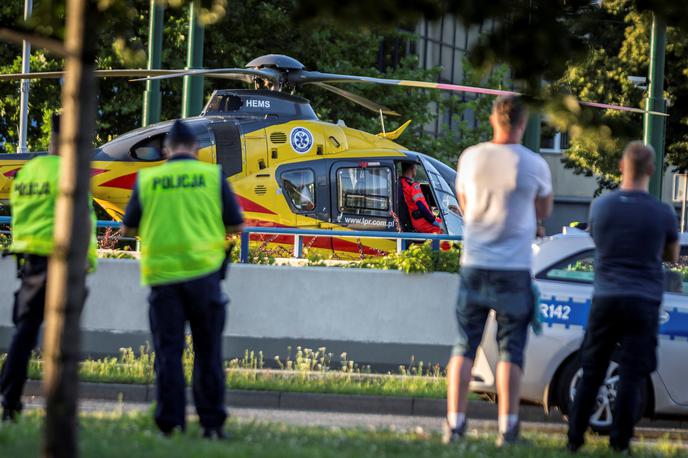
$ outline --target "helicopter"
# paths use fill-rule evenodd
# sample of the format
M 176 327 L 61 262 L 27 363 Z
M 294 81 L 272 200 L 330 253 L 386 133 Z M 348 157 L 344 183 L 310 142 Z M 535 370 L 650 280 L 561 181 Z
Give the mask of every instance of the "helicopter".
M 399 114 L 373 101 L 333 85 L 340 83 L 382 84 L 494 95 L 517 94 L 511 91 L 458 85 L 335 74 L 307 70 L 297 59 L 283 55 L 271 54 L 256 58 L 242 68 L 175 70 L 96 70 L 96 77 L 138 77 L 134 81 L 169 79 L 190 75 L 237 80 L 253 85 L 252 89 L 215 89 L 199 116 L 184 119 L 198 138 L 200 160 L 220 165 L 231 184 L 244 212 L 247 226 L 403 232 L 412 231 L 405 205 L 398 191 L 402 164 L 411 162 L 417 165 L 417 178 L 431 210 L 441 219 L 442 233 L 461 236 L 463 223 L 455 191 L 456 171 L 432 157 L 406 149 L 396 141 L 409 125 L 409 120 L 394 131 L 373 134 L 350 128 L 340 122 L 335 124 L 319 120 L 308 100 L 295 94 L 301 86 L 309 84 L 334 93 L 383 116 Z M 174 120 L 130 131 L 94 149 L 91 164 L 92 195 L 95 201 L 115 220 L 121 220 L 140 169 L 157 165 L 164 161 L 163 141 Z M 397 249 L 393 239 L 358 239 L 331 237 L 304 237 L 304 246 L 341 258 L 384 255 Z M 40 153 L 0 155 L 0 200 L 7 200 L 13 178 L 26 161 Z M 252 234 L 251 240 L 257 240 L 277 251 L 290 252 L 293 236 Z M 36 78 L 60 78 L 63 72 L 0 75 L 0 82 Z M 643 113 L 641 109 L 579 101 L 581 105 Z

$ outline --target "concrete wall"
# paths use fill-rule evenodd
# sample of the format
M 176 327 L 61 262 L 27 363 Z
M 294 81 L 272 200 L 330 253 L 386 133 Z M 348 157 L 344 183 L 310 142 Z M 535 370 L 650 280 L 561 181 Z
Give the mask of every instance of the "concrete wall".
M 224 335 L 225 357 L 242 356 L 245 350 L 262 350 L 267 360 L 277 354 L 286 356 L 288 346 L 302 346 L 315 349 L 324 346 L 335 355 L 346 352 L 351 360 L 384 366 L 408 363 L 411 357 L 428 362 L 446 362 L 450 346 L 456 337 L 454 310 L 458 288 L 458 275 L 445 273 L 409 275 L 394 271 L 354 269 L 233 265 L 224 286 L 231 299 Z M 138 347 L 149 341 L 148 322 L 147 290 L 139 285 L 138 261 L 106 259 L 101 261 L 97 272 L 89 277 L 88 284 L 90 291 L 82 319 L 84 334 L 83 351 L 89 354 L 111 354 L 126 346 Z M 14 291 L 18 286 L 13 259 L 8 258 L 0 260 L 0 349 L 7 349 L 11 335 L 11 311 Z

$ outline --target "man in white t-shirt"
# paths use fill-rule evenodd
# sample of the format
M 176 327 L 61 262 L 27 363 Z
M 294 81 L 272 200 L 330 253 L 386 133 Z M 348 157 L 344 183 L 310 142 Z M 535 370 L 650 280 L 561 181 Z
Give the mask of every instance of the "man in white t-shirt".
M 499 432 L 497 444 L 501 446 L 516 442 L 519 437 L 518 411 L 524 352 L 530 322 L 535 306 L 531 282 L 532 244 L 536 234 L 538 221 L 548 217 L 552 210 L 552 188 L 549 167 L 542 157 L 520 144 L 527 121 L 527 111 L 521 98 L 517 96 L 502 96 L 495 100 L 490 120 L 493 130 L 493 140 L 466 149 L 461 155 L 458 166 L 457 193 L 464 217 L 464 234 L 457 315 L 459 335 L 448 366 L 448 409 L 443 438 L 446 443 L 460 441 L 465 431 L 468 387 L 476 354 L 490 309 L 496 312 L 499 361 L 497 368 L 498 418 Z

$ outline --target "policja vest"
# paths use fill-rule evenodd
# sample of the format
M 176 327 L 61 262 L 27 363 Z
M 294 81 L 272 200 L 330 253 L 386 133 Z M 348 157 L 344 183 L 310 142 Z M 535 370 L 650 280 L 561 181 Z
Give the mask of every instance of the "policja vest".
M 12 243 L 10 247 L 10 251 L 17 254 L 31 254 L 43 256 L 50 256 L 54 248 L 54 230 L 55 208 L 59 184 L 60 157 L 56 155 L 37 156 L 25 164 L 17 174 L 12 186 L 10 197 L 10 202 L 12 209 Z M 88 261 L 91 269 L 95 269 L 97 244 L 96 235 L 96 218 L 89 196 L 89 204 L 93 233 L 89 244 Z
M 137 184 L 142 213 L 139 229 L 141 241 L 141 278 L 144 285 L 157 285 L 180 282 L 209 274 L 220 269 L 225 258 L 226 232 L 222 216 L 221 178 L 220 167 L 195 160 L 176 160 L 154 167 L 143 169 L 138 172 Z

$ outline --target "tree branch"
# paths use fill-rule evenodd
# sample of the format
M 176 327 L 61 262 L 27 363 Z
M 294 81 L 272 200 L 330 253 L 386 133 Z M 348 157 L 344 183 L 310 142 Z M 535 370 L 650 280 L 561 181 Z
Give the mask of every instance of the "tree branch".
M 3 25 L 0 29 L 0 40 L 16 44 L 21 46 L 23 41 L 29 41 L 33 46 L 42 48 L 55 55 L 63 57 L 67 57 L 68 54 L 63 42 L 57 39 L 36 33 L 36 32 L 29 29 L 17 28 L 11 28 Z

